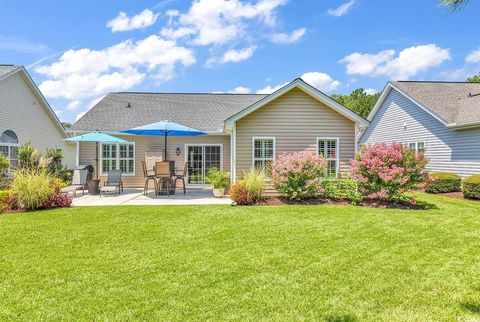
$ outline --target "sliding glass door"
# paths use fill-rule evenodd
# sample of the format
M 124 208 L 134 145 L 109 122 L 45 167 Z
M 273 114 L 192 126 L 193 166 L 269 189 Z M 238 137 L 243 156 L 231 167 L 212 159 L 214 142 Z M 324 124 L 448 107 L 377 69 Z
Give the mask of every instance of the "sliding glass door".
M 187 176 L 189 184 L 205 184 L 205 176 L 211 168 L 215 167 L 221 170 L 223 166 L 222 161 L 222 157 L 223 149 L 222 145 L 211 145 L 187 145 L 186 149 L 188 166 L 188 176 Z

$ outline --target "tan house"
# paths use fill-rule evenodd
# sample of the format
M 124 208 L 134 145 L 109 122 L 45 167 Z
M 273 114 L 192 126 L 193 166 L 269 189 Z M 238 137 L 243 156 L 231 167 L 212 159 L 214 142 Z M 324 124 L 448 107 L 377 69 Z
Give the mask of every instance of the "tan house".
M 75 165 L 75 145 L 67 143 L 63 141 L 68 136 L 56 115 L 37 87 L 24 67 L 15 65 L 0 65 L 0 152 L 8 157 L 11 164 L 16 162 L 18 147 L 24 143 L 31 142 L 34 147 L 43 152 L 48 148 L 54 148 L 61 149 L 65 156 L 64 163 L 71 168 Z
M 141 161 L 161 160 L 164 148 L 163 137 L 126 135 L 119 131 L 164 120 L 169 120 L 208 133 L 202 136 L 170 137 L 168 141 L 167 159 L 175 161 L 177 168 L 188 162 L 188 185 L 201 185 L 205 183 L 205 175 L 211 167 L 221 168 L 231 173 L 232 181 L 237 180 L 243 172 L 253 167 L 264 168 L 280 154 L 298 151 L 312 151 L 324 155 L 330 162 L 328 173 L 335 175 L 348 170 L 349 162 L 354 156 L 357 145 L 357 135 L 362 128 L 368 127 L 368 122 L 301 79 L 296 79 L 270 95 L 252 94 L 208 94 L 134 93 L 130 92 L 110 93 L 74 124 L 69 131 L 73 134 L 80 134 L 94 130 L 101 130 L 128 140 L 129 143 L 101 144 L 99 151 L 100 176 L 104 178 L 110 169 L 123 170 L 125 186 L 142 187 L 144 183 Z M 94 143 L 78 143 L 77 163 L 95 165 L 96 149 Z

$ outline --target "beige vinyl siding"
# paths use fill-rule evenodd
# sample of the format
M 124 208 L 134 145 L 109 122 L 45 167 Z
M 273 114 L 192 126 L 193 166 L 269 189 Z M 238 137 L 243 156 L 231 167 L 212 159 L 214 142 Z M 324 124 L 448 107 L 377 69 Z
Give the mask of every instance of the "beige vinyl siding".
M 296 87 L 287 93 L 236 122 L 236 174 L 238 179 L 242 172 L 252 167 L 252 137 L 275 137 L 276 144 L 275 151 L 276 156 L 284 153 L 302 151 L 316 151 L 316 143 L 317 137 L 338 137 L 340 142 L 340 172 L 348 171 L 350 160 L 354 157 L 355 149 L 355 123 L 312 97 Z
M 185 144 L 223 144 L 223 170 L 230 172 L 230 137 L 227 135 L 203 135 L 205 136 L 183 137 L 168 137 L 168 159 L 175 161 L 175 166 L 182 170 L 185 162 Z M 123 179 L 125 187 L 143 187 L 144 183 L 143 172 L 141 162 L 145 160 L 145 151 L 150 150 L 161 151 L 164 147 L 164 137 L 143 136 L 125 135 L 115 135 L 131 142 L 135 142 L 135 175 L 124 175 Z M 95 152 L 96 150 L 95 143 L 80 143 L 80 156 L 79 160 L 81 165 L 91 165 L 95 166 Z M 176 157 L 175 149 L 180 146 L 180 155 Z M 106 180 L 106 175 L 98 178 L 103 181 Z
M 43 152 L 48 148 L 58 148 L 63 150 L 65 156 L 64 163 L 72 169 L 75 165 L 75 144 L 68 144 L 63 141 L 64 137 L 57 123 L 45 108 L 30 86 L 31 86 L 20 72 L 16 73 L 0 82 L 0 133 L 7 129 L 13 130 L 17 134 L 20 145 L 30 141 L 34 147 Z

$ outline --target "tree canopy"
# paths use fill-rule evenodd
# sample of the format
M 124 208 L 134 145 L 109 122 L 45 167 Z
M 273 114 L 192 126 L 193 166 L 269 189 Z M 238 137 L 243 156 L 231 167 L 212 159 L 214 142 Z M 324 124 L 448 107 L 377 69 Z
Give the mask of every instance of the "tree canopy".
M 367 94 L 363 88 L 359 88 L 354 90 L 348 95 L 333 94 L 331 97 L 332 98 L 339 103 L 345 106 L 362 117 L 366 118 L 376 102 L 380 95 L 380 93 L 371 94 Z
M 469 0 L 442 0 L 441 3 L 442 6 L 448 7 L 452 9 L 453 10 L 457 10 L 463 8 Z
M 478 73 L 478 74 L 467 78 L 468 83 L 469 82 L 476 83 L 480 83 L 480 73 Z

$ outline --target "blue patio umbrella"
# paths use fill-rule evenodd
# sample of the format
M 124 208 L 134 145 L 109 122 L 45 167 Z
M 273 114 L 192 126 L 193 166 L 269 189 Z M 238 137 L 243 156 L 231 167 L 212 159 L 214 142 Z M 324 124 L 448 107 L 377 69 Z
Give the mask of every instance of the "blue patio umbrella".
M 166 120 L 162 121 L 153 123 L 141 126 L 126 130 L 121 131 L 121 132 L 138 135 L 155 136 L 164 136 L 165 144 L 165 148 L 164 157 L 167 161 L 167 136 L 195 136 L 207 134 L 205 132 Z
M 96 160 L 95 158 L 96 164 L 96 178 L 98 181 L 98 143 L 124 143 L 129 141 L 119 138 L 113 136 L 100 131 L 93 131 L 88 133 L 73 137 L 64 140 L 70 142 L 96 142 Z

